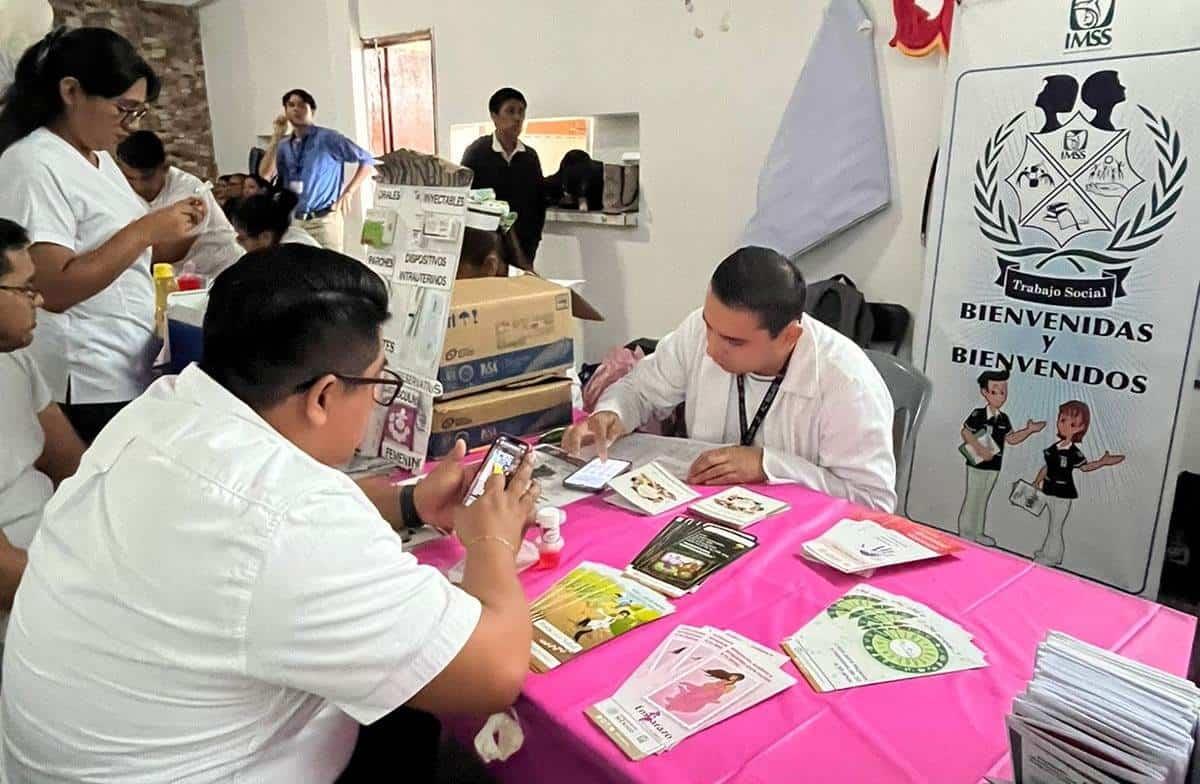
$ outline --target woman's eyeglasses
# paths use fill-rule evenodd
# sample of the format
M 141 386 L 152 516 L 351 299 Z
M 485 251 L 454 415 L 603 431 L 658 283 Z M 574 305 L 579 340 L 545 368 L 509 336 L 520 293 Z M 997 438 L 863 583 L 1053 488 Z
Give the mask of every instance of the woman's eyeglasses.
M 390 407 L 397 397 L 403 385 L 403 380 L 394 372 L 386 368 L 381 371 L 381 376 L 377 378 L 349 376 L 336 373 L 331 373 L 344 383 L 356 385 L 372 385 L 373 397 L 376 403 L 385 407 Z M 295 388 L 295 392 L 301 392 L 311 387 L 327 373 L 300 384 Z
M 121 98 L 112 99 L 112 102 L 120 114 L 120 124 L 127 125 L 137 122 L 146 115 L 149 109 L 148 104 Z
M 7 291 L 24 295 L 32 301 L 36 301 L 41 292 L 35 287 L 31 285 L 20 286 L 0 285 L 0 291 Z

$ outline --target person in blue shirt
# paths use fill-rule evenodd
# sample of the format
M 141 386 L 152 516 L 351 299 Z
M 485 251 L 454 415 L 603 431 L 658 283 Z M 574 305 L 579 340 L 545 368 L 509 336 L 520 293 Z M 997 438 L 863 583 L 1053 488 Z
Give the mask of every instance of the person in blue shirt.
M 271 142 L 259 168 L 259 175 L 268 181 L 277 176 L 279 187 L 293 191 L 299 198 L 295 217 L 300 226 L 324 247 L 341 252 L 344 246 L 344 214 L 357 190 L 374 172 L 374 156 L 337 131 L 315 125 L 316 100 L 304 89 L 293 89 L 283 95 L 282 102 L 285 111 L 275 120 Z M 345 164 L 359 164 L 350 182 L 345 183 Z M 289 123 L 293 131 L 285 136 Z

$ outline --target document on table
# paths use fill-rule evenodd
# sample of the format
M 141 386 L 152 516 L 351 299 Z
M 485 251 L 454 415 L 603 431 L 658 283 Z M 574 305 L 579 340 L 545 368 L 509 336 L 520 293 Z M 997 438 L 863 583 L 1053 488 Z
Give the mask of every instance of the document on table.
M 635 470 L 653 461 L 669 473 L 682 480 L 686 480 L 687 474 L 692 464 L 702 454 L 711 450 L 721 448 L 725 445 L 688 439 L 659 436 L 641 433 L 633 433 L 617 441 L 609 450 L 609 456 L 630 461 Z M 590 446 L 583 449 L 580 456 L 587 461 L 596 456 L 595 446 Z

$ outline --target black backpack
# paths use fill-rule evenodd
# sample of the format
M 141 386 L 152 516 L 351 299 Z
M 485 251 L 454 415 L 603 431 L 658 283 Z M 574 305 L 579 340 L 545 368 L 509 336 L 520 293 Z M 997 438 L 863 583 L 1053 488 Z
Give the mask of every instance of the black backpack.
M 868 347 L 876 330 L 874 315 L 865 298 L 851 279 L 842 273 L 830 278 L 810 284 L 807 288 L 806 312 L 849 338 L 862 347 Z

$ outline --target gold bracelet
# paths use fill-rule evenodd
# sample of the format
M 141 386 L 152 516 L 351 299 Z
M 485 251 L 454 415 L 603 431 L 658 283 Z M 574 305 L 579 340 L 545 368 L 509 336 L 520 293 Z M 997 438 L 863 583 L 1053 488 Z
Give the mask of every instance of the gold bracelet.
M 464 548 L 468 549 L 472 546 L 479 543 L 489 541 L 493 541 L 504 544 L 515 556 L 518 551 L 508 540 L 502 537 L 493 535 L 482 535 L 464 543 Z

